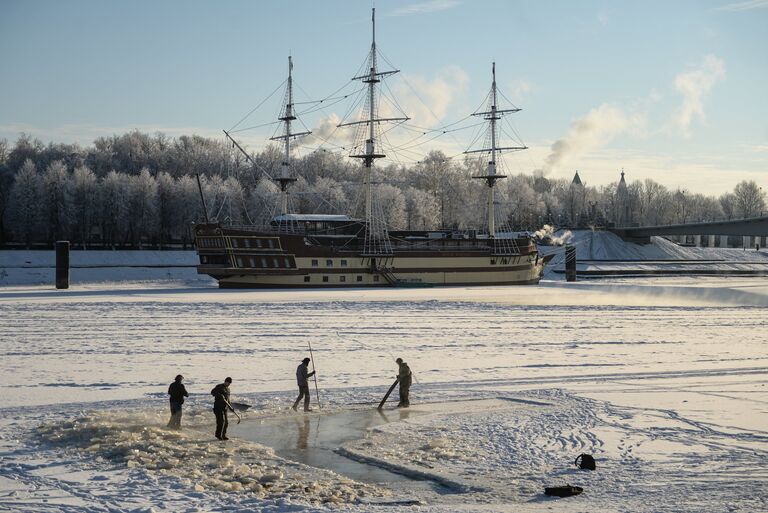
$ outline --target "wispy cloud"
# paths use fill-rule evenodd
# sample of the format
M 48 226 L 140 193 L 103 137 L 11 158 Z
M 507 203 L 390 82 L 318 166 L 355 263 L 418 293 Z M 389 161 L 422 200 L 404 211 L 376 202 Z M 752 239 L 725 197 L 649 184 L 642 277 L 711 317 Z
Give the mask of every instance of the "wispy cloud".
M 696 117 L 702 122 L 705 118 L 703 99 L 711 90 L 714 84 L 725 77 L 725 65 L 723 60 L 713 55 L 707 55 L 699 67 L 678 74 L 675 78 L 674 86 L 683 97 L 683 104 L 673 118 L 673 123 L 683 135 L 687 135 L 692 121 Z
M 609 16 L 607 12 L 605 10 L 601 10 L 598 14 L 597 16 L 597 20 L 600 25 L 604 27 L 608 25 L 610 20 L 609 21 Z
M 737 2 L 728 4 L 715 8 L 716 11 L 738 12 L 751 10 L 758 9 L 763 9 L 768 8 L 768 0 L 747 0 L 745 1 Z
M 608 104 L 603 104 L 591 110 L 583 117 L 573 122 L 566 136 L 552 144 L 549 155 L 545 158 L 545 173 L 557 168 L 607 144 L 616 137 L 627 132 L 640 132 L 645 122 L 644 115 L 639 113 L 633 114 L 627 112 L 619 106 Z
M 429 0 L 431 1 L 417 3 L 408 5 L 398 8 L 386 15 L 388 16 L 406 16 L 422 14 L 446 10 L 458 6 L 461 2 L 457 0 Z

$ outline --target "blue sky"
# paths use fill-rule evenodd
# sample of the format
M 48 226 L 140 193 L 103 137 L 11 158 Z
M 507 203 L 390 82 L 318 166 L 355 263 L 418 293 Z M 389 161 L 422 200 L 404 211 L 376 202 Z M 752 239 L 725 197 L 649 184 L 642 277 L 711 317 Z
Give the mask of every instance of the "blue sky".
M 543 170 L 554 177 L 571 176 L 577 168 L 587 184 L 599 185 L 615 180 L 623 167 L 630 179 L 652 178 L 670 187 L 714 194 L 731 188 L 741 179 L 755 179 L 768 190 L 768 0 L 644 2 L 602 1 L 381 0 L 376 2 L 378 48 L 403 72 L 392 80 L 392 91 L 418 126 L 436 126 L 462 119 L 480 104 L 490 84 L 490 63 L 496 60 L 499 88 L 524 111 L 515 115 L 513 124 L 530 150 L 507 157 L 508 172 Z M 219 136 L 284 81 L 289 51 L 294 57 L 298 100 L 324 98 L 342 86 L 354 90 L 350 79 L 366 55 L 370 41 L 370 1 L 190 1 L 0 0 L 0 58 L 3 70 L 0 86 L 0 137 L 14 141 L 22 131 L 48 141 L 91 143 L 95 137 L 134 129 Z M 413 150 L 441 149 L 452 155 L 462 151 L 473 135 L 470 129 Z M 342 116 L 347 105 L 340 104 L 304 119 L 312 129 Z M 253 124 L 269 122 L 277 116 L 280 92 L 247 120 Z M 264 144 L 271 131 L 242 132 L 241 139 L 253 148 Z M 409 152 L 403 163 L 418 158 Z

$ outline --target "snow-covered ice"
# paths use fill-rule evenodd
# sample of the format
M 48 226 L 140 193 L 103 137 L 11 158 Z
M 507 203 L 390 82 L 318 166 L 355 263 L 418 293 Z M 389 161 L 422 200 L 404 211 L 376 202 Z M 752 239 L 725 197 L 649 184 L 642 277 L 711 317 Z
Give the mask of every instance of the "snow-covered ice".
M 544 281 L 539 287 L 504 287 L 315 291 L 226 291 L 203 285 L 121 283 L 77 285 L 66 291 L 28 285 L 0 288 L 0 392 L 0 509 L 23 511 L 316 511 L 344 509 L 358 512 L 402 510 L 435 511 L 767 511 L 768 412 L 766 330 L 768 278 L 661 278 L 580 282 Z M 309 417 L 371 410 L 395 377 L 394 357 L 403 356 L 415 372 L 411 412 L 385 411 L 388 420 L 340 448 L 349 457 L 442 484 L 447 492 L 399 483 L 365 483 L 289 460 L 245 436 L 249 424 L 284 418 L 304 418 L 287 409 L 295 395 L 294 368 L 307 353 L 307 342 L 312 342 L 323 409 Z M 240 426 L 230 423 L 230 443 L 213 441 L 210 389 L 230 374 L 234 400 L 253 404 Z M 190 392 L 181 433 L 165 430 L 168 384 L 181 372 Z M 546 498 L 543 487 L 567 482 L 585 488 L 583 495 L 566 499 Z M 597 456 L 597 472 L 576 471 L 572 460 L 583 451 Z M 413 498 L 423 505 L 405 506 Z

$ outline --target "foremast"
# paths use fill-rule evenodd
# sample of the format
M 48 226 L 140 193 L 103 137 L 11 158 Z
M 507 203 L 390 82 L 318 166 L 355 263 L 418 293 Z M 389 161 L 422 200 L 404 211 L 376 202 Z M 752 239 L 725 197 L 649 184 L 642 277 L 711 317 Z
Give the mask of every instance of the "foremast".
M 357 158 L 362 160 L 364 172 L 363 180 L 365 200 L 365 231 L 364 253 L 372 255 L 383 254 L 390 254 L 392 250 L 385 222 L 376 211 L 372 174 L 374 161 L 387 156 L 382 152 L 377 129 L 382 122 L 390 122 L 407 121 L 409 117 L 379 117 L 377 106 L 378 99 L 377 90 L 378 85 L 384 78 L 396 74 L 400 70 L 378 71 L 375 23 L 375 8 L 372 8 L 372 42 L 370 51 L 367 61 L 367 73 L 351 78 L 367 84 L 367 95 L 361 120 L 338 124 L 338 127 L 357 126 L 365 131 L 357 133 L 365 137 L 363 143 L 354 147 L 359 150 L 350 154 L 350 158 Z
M 522 109 L 516 108 L 498 109 L 498 93 L 496 81 L 495 62 L 492 63 L 492 85 L 488 105 L 485 111 L 473 113 L 473 116 L 482 117 L 489 122 L 490 148 L 485 148 L 465 151 L 464 154 L 477 153 L 490 153 L 490 159 L 487 164 L 486 173 L 472 178 L 484 180 L 487 187 L 488 233 L 488 238 L 495 238 L 496 234 L 495 217 L 495 207 L 494 188 L 497 181 L 507 177 L 497 173 L 497 153 L 504 151 L 514 151 L 527 149 L 527 146 L 511 146 L 497 147 L 498 131 L 498 122 L 504 114 L 518 112 Z

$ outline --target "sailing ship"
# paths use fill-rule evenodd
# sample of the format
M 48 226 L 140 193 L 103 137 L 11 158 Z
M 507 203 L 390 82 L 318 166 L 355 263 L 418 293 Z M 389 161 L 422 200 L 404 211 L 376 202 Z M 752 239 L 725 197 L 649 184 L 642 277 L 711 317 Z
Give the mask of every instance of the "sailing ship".
M 330 215 L 291 213 L 288 208 L 288 189 L 297 180 L 291 173 L 291 142 L 311 132 L 293 132 L 293 122 L 297 119 L 293 97 L 292 61 L 290 57 L 287 83 L 282 110 L 278 119 L 283 125 L 282 134 L 272 138 L 283 143 L 284 156 L 279 176 L 273 178 L 280 191 L 280 214 L 272 218 L 267 225 L 236 226 L 207 221 L 194 226 L 196 246 L 200 261 L 197 271 L 215 278 L 221 288 L 320 288 L 398 286 L 525 285 L 538 283 L 548 259 L 541 256 L 534 241 L 528 236 L 497 230 L 497 213 L 494 189 L 498 181 L 506 177 L 497 173 L 497 158 L 501 152 L 523 150 L 524 146 L 498 147 L 498 122 L 504 114 L 516 112 L 520 109 L 499 109 L 494 62 L 492 86 L 486 110 L 474 114 L 488 122 L 490 147 L 464 152 L 488 154 L 489 158 L 484 174 L 473 177 L 485 183 L 487 198 L 487 225 L 484 231 L 464 230 L 393 231 L 388 229 L 377 200 L 373 173 L 374 161 L 386 157 L 382 150 L 380 127 L 382 123 L 405 121 L 408 117 L 381 117 L 377 103 L 381 81 L 399 70 L 380 70 L 377 61 L 375 8 L 372 17 L 372 42 L 365 73 L 352 79 L 363 82 L 367 95 L 361 119 L 339 125 L 357 127 L 364 139 L 349 156 L 362 162 L 362 186 L 364 190 L 364 215 L 356 217 L 344 214 Z M 226 130 L 226 135 L 249 160 L 250 157 Z

